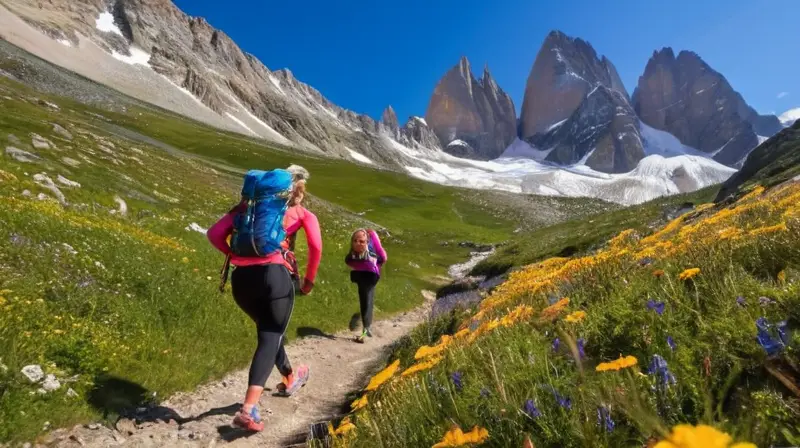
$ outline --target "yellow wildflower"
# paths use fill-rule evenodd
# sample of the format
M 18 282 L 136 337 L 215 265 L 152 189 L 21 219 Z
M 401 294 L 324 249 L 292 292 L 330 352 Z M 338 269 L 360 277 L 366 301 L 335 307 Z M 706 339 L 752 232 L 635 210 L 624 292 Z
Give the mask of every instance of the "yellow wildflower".
M 679 280 L 687 280 L 692 279 L 699 274 L 700 274 L 701 270 L 698 268 L 692 268 L 684 270 L 680 275 L 679 273 Z
M 441 361 L 443 357 L 432 357 L 424 361 L 418 363 L 410 367 L 402 372 L 401 376 L 406 376 L 422 371 L 430 369 Z
M 777 274 L 777 280 L 779 284 L 784 284 L 786 280 L 786 274 L 784 269 Z
M 564 297 L 554 304 L 549 306 L 542 310 L 541 315 L 543 319 L 553 318 L 565 309 L 570 303 L 570 298 Z
M 440 448 L 459 447 L 471 444 L 480 444 L 486 441 L 490 437 L 487 429 L 476 426 L 468 433 L 464 433 L 459 426 L 454 426 L 445 434 L 440 442 L 432 446 L 432 448 Z
M 568 322 L 573 323 L 578 323 L 585 319 L 586 315 L 587 315 L 585 311 L 576 311 L 566 316 L 565 320 Z
M 432 356 L 437 355 L 443 351 L 452 341 L 452 337 L 448 335 L 442 335 L 439 342 L 436 346 L 421 346 L 415 354 L 415 359 L 418 360 L 428 357 Z
M 756 185 L 751 191 L 740 198 L 737 202 L 737 203 L 741 203 L 745 202 L 753 197 L 761 195 L 765 190 L 765 188 L 764 187 L 760 185 Z
M 785 222 L 781 222 L 781 223 L 771 226 L 757 228 L 750 231 L 749 233 L 751 236 L 755 236 L 788 231 L 788 229 Z
M 727 434 L 707 425 L 692 426 L 692 425 L 683 424 L 673 427 L 672 431 L 668 438 L 656 444 L 654 448 L 757 448 L 755 444 L 743 442 L 732 444 L 732 437 Z
M 533 308 L 529 306 L 523 305 L 519 305 L 500 320 L 500 325 L 505 327 L 511 326 L 516 323 L 524 320 L 528 318 L 533 315 Z
M 597 372 L 612 370 L 618 371 L 624 368 L 632 367 L 638 364 L 638 360 L 633 356 L 628 356 L 624 357 L 620 356 L 620 358 L 614 361 L 601 363 L 596 368 Z
M 340 423 L 338 427 L 334 430 L 332 424 L 331 426 L 330 422 L 328 427 L 330 435 L 338 436 L 346 434 L 350 432 L 355 429 L 356 429 L 355 425 L 351 422 L 349 417 L 345 417 Z
M 388 380 L 395 374 L 398 369 L 400 365 L 400 360 L 395 360 L 392 364 L 387 367 L 373 377 L 366 388 L 367 391 L 372 391 L 376 390 L 384 383 Z
M 189 263 L 189 261 L 190 261 L 188 257 L 183 257 L 182 260 L 183 263 Z
M 475 341 L 477 337 L 484 333 L 491 331 L 498 327 L 500 325 L 500 321 L 498 319 L 494 319 L 491 321 L 485 322 L 478 327 L 475 331 L 470 334 L 468 338 L 468 342 L 471 343 Z
M 368 405 L 368 400 L 367 395 L 365 395 L 360 398 L 354 401 L 351 405 L 351 410 L 356 411 L 363 408 Z
M 652 272 L 652 275 L 658 278 L 662 277 L 665 273 L 665 271 L 661 269 L 657 269 Z
M 468 335 L 470 332 L 469 328 L 464 328 L 457 332 L 453 335 L 453 339 L 459 339 L 463 337 Z
M 742 233 L 742 231 L 735 227 L 728 227 L 723 229 L 718 232 L 718 236 L 720 240 L 734 239 L 739 237 Z

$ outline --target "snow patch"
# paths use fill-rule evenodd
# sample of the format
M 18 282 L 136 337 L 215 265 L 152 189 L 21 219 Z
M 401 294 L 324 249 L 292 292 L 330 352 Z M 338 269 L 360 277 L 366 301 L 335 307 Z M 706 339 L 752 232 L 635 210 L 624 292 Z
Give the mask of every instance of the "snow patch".
M 462 146 L 469 147 L 470 145 L 464 141 L 459 139 L 456 139 L 447 144 L 447 147 L 456 146 Z
M 795 122 L 795 121 L 800 120 L 800 106 L 789 110 L 780 115 L 779 119 L 783 125 L 783 126 L 788 127 L 792 126 Z
M 770 137 L 765 136 L 757 135 L 758 141 L 758 145 L 760 145 L 769 139 Z
M 347 147 L 344 148 L 349 152 L 349 153 L 351 157 L 355 160 L 366 164 L 373 165 L 374 163 L 372 160 L 362 154 L 355 151 Z
M 270 74 L 269 73 L 268 77 L 271 82 L 275 87 L 281 94 L 286 95 L 285 91 L 282 89 L 280 81 L 276 78 Z
M 424 125 L 427 126 L 427 123 L 425 119 L 421 117 L 417 116 L 415 116 L 412 118 L 420 122 Z
M 553 148 L 546 150 L 541 150 L 518 138 L 516 138 L 506 149 L 501 156 L 501 158 L 524 158 L 531 159 L 536 161 L 543 162 L 553 150 Z
M 632 172 L 621 174 L 608 174 L 595 171 L 584 165 L 562 167 L 529 159 L 505 157 L 490 161 L 474 161 L 448 156 L 440 156 L 438 161 L 417 157 L 425 166 L 405 166 L 406 171 L 414 177 L 441 184 L 478 189 L 491 189 L 519 193 L 575 197 L 593 197 L 626 205 L 638 204 L 662 196 L 692 191 L 722 182 L 737 171 L 705 157 L 683 154 L 668 158 L 655 154 L 643 159 Z
M 225 112 L 225 115 L 232 120 L 242 127 L 254 136 L 258 136 L 258 134 L 256 133 L 241 120 L 232 114 L 228 112 Z
M 563 120 L 562 120 L 551 125 L 545 130 L 545 133 L 548 133 L 553 130 L 560 127 L 562 125 L 568 120 L 568 118 Z
M 668 132 L 656 129 L 640 121 L 639 123 L 640 129 L 640 134 L 643 141 L 644 150 L 646 155 L 658 155 L 669 158 L 682 155 L 689 155 L 708 158 L 710 155 L 689 146 L 683 145 L 678 138 Z
M 115 23 L 114 16 L 109 12 L 101 12 L 96 21 L 96 29 L 103 32 L 108 32 L 123 36 L 122 32 L 119 28 Z
M 251 112 L 246 107 L 242 106 L 242 108 L 247 115 L 253 120 L 259 124 L 267 130 L 271 137 L 279 143 L 290 145 L 292 144 L 292 142 L 270 126 L 265 122 Z
M 143 50 L 132 45 L 129 49 L 130 55 L 124 55 L 113 50 L 111 56 L 120 61 L 130 65 L 142 65 L 150 68 L 149 62 L 151 55 Z

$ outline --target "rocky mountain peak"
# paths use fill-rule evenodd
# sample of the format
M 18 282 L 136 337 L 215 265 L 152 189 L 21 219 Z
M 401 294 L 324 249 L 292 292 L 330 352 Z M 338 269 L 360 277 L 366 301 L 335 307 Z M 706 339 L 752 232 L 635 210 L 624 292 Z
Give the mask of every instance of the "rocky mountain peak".
M 492 159 L 500 155 L 516 136 L 516 112 L 511 98 L 497 86 L 486 67 L 481 81 L 476 80 L 472 73 L 470 63 L 466 57 L 462 57 L 457 65 L 450 69 L 438 83 L 429 103 L 425 119 L 447 152 L 459 156 L 480 159 Z
M 683 50 L 676 56 L 672 48 L 666 47 L 653 53 L 635 89 L 632 102 L 635 110 L 643 122 L 654 128 L 670 132 L 684 144 L 710 154 L 715 160 L 730 166 L 738 166 L 759 142 L 759 136 L 766 137 L 772 136 L 782 128 L 778 117 L 759 115 L 733 88 L 724 76 L 712 68 L 695 52 Z
M 384 111 L 382 115 L 381 122 L 391 130 L 399 129 L 399 124 L 397 116 L 394 110 L 390 104 Z
M 527 81 L 520 118 L 520 137 L 524 139 L 532 137 L 538 133 L 543 133 L 553 125 L 566 119 L 578 108 L 585 97 L 594 87 L 601 85 L 617 90 L 627 97 L 627 93 L 614 66 L 607 58 L 599 59 L 595 50 L 589 43 L 579 38 L 572 38 L 559 31 L 552 31 L 544 41 L 536 58 Z

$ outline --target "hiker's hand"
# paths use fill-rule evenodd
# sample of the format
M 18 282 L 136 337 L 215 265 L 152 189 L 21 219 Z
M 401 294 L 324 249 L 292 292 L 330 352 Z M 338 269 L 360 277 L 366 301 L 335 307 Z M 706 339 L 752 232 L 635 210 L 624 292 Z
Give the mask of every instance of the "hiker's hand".
M 303 283 L 300 289 L 301 293 L 301 294 L 306 295 L 310 294 L 314 286 L 314 283 L 306 278 L 303 278 Z

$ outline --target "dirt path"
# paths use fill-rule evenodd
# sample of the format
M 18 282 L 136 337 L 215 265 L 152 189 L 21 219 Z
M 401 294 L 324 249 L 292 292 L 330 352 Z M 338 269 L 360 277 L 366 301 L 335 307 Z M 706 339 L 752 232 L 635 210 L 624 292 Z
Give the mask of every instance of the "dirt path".
M 310 425 L 336 415 L 345 401 L 348 393 L 363 387 L 371 370 L 392 344 L 428 317 L 434 294 L 426 291 L 424 304 L 416 309 L 373 324 L 375 336 L 364 345 L 352 342 L 353 333 L 348 332 L 326 337 L 308 337 L 292 343 L 286 350 L 294 364 L 305 363 L 311 367 L 311 376 L 308 384 L 294 396 L 287 398 L 275 397 L 266 391 L 260 404 L 266 427 L 264 433 L 248 436 L 230 427 L 232 416 L 238 408 L 247 384 L 247 370 L 231 373 L 222 380 L 203 385 L 191 393 L 177 395 L 153 409 L 141 409 L 134 420 L 119 420 L 116 431 L 99 425 L 78 426 L 70 430 L 59 430 L 50 435 L 50 446 L 63 447 L 106 447 L 113 446 L 136 447 L 210 447 L 217 446 L 246 447 L 286 447 L 304 441 Z M 279 374 L 275 370 L 266 385 L 270 387 L 279 382 Z

